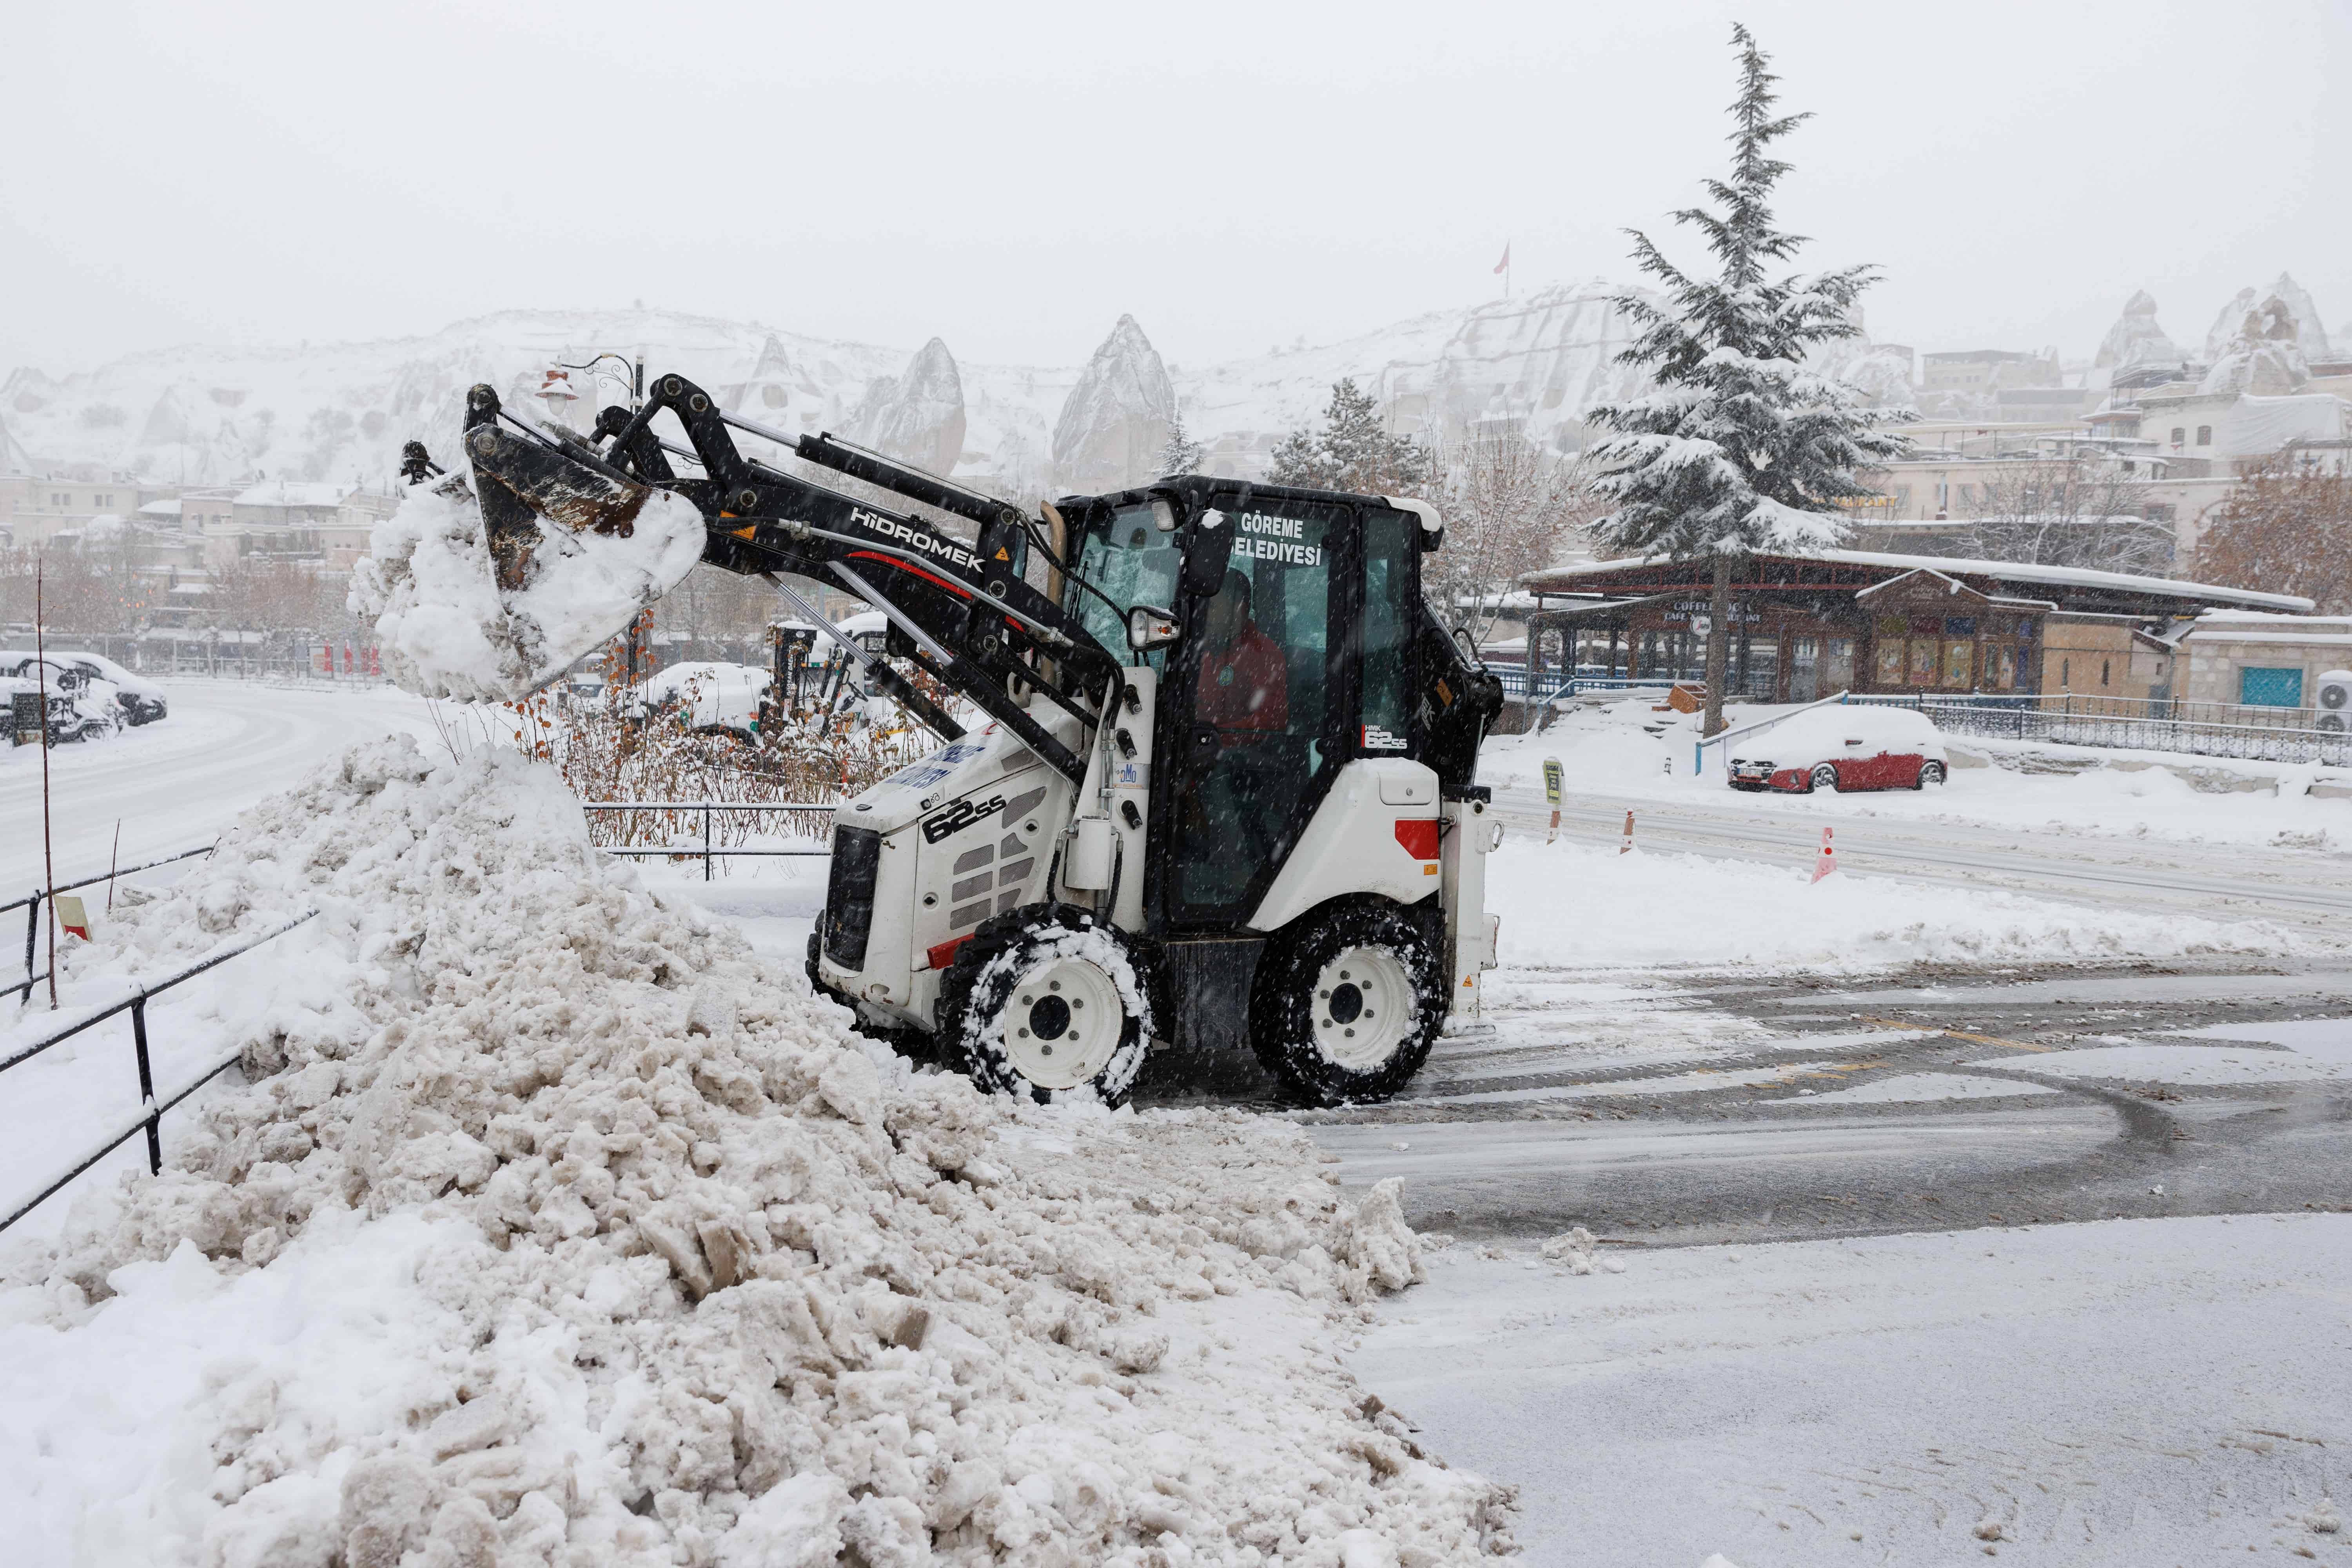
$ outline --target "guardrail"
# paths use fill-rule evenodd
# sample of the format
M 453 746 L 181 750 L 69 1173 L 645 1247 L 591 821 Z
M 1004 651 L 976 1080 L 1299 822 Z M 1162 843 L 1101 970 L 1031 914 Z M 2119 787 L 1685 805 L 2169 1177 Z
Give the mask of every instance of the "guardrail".
M 2147 750 L 2291 764 L 2352 766 L 2352 731 L 2182 716 L 2159 704 L 2108 698 L 2082 698 L 2065 694 L 2023 697 L 1890 694 L 1850 694 L 1847 700 L 1855 704 L 1906 707 L 1924 713 L 1944 732 L 2086 746 Z
M 712 839 L 713 813 L 729 811 L 821 813 L 831 814 L 840 809 L 837 804 L 772 804 L 698 801 L 673 802 L 583 803 L 583 809 L 589 812 L 676 811 L 699 812 L 703 839 L 699 846 L 601 847 L 604 853 L 625 857 L 649 858 L 701 858 L 707 881 L 712 879 L 714 858 L 736 857 L 829 857 L 831 850 L 829 839 L 822 847 L 783 848 L 714 847 Z
M 1675 678 L 1589 677 L 1567 677 L 1544 690 L 1542 695 L 1529 699 L 1529 675 L 1524 666 L 1489 665 L 1486 669 L 1500 681 L 1507 699 L 1544 703 L 1587 689 L 1602 690 L 1664 689 L 1677 683 Z
M 37 889 L 28 896 L 0 905 L 0 915 L 21 907 L 28 910 L 25 952 L 26 980 L 0 988 L 0 995 L 20 992 L 23 1003 L 29 1002 L 31 990 L 36 983 L 35 965 L 41 904 L 45 899 L 53 899 L 57 895 L 197 856 L 211 853 L 215 846 L 207 845 L 182 851 L 133 867 L 117 868 L 104 874 L 44 889 Z
M 127 1010 L 131 1016 L 142 1110 L 107 1140 L 0 1220 L 0 1233 L 5 1231 L 144 1128 L 151 1174 L 161 1173 L 160 1117 L 238 1060 L 243 1049 L 222 1058 L 164 1099 L 158 1100 L 152 1082 L 145 1008 L 150 998 L 291 931 L 317 916 L 314 910 L 247 942 L 214 954 L 162 980 L 142 984 L 131 994 L 68 1026 L 17 1048 L 0 1060 L 0 1073 L 17 1067 L 58 1044 Z

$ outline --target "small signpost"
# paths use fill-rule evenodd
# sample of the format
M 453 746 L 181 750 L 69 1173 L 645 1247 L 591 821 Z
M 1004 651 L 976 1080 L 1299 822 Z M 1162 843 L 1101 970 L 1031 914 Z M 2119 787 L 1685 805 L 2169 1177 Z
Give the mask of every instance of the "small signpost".
M 1547 844 L 1556 841 L 1560 825 L 1563 777 L 1562 764 L 1557 757 L 1547 757 L 1543 764 L 1546 797 L 1550 809 L 1549 827 L 1547 838 Z
M 51 900 L 58 925 L 68 933 L 85 941 L 90 940 L 89 923 L 83 901 L 79 896 L 68 893 L 56 893 Z

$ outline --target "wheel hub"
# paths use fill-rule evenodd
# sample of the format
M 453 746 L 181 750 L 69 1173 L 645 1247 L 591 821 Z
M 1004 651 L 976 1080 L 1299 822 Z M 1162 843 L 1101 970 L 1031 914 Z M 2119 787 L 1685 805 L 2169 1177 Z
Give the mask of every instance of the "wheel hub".
M 1389 948 L 1366 946 L 1346 949 L 1324 966 L 1317 980 L 1312 1008 L 1315 1044 L 1328 1058 L 1353 1070 L 1369 1070 L 1387 1062 L 1412 1032 L 1419 1013 L 1411 976 L 1403 962 Z
M 1004 1015 L 1005 1051 L 1012 1064 L 1034 1087 L 1052 1090 L 1069 1089 L 1096 1078 L 1115 1053 L 1125 1025 L 1124 1010 L 1115 982 L 1101 967 L 1082 958 L 1056 957 L 1045 961 L 1020 977 L 1013 989 Z

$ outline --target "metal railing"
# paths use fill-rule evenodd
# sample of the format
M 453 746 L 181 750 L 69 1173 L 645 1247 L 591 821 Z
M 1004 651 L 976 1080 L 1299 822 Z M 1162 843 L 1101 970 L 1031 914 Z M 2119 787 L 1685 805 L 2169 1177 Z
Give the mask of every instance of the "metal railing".
M 1488 665 L 1487 668 L 1500 682 L 1507 699 L 1540 704 L 1589 690 L 1664 689 L 1677 683 L 1675 678 L 1593 677 L 1586 676 L 1560 677 L 1538 689 L 1541 694 L 1529 698 L 1530 676 L 1525 666 Z
M 2288 764 L 2352 766 L 2352 731 L 2276 721 L 2270 714 L 2301 718 L 2310 710 L 2074 695 L 2011 696 L 1885 693 L 1848 695 L 1851 703 L 1909 708 L 1923 713 L 1946 733 L 2098 747 L 2145 750 Z
M 161 1117 L 239 1059 L 243 1047 L 210 1066 L 167 1097 L 159 1100 L 153 1086 L 146 1017 L 146 1002 L 165 991 L 291 931 L 317 916 L 315 909 L 265 933 L 215 953 L 162 980 L 141 984 L 134 992 L 73 1023 L 16 1049 L 0 1060 L 0 1073 L 19 1066 L 68 1038 L 128 1010 L 131 1016 L 142 1110 L 99 1147 L 83 1157 L 0 1220 L 2 1233 L 141 1131 L 145 1130 L 150 1174 L 161 1173 Z
M 712 831 L 713 813 L 731 811 L 762 813 L 835 813 L 838 804 L 778 804 L 691 801 L 667 802 L 583 803 L 583 809 L 591 812 L 693 812 L 700 814 L 701 839 L 699 846 L 603 846 L 604 853 L 625 857 L 686 858 L 698 857 L 702 860 L 706 881 L 712 879 L 714 858 L 735 857 L 829 857 L 831 850 L 829 837 L 821 847 L 796 848 L 714 847 Z
M 57 895 L 197 856 L 211 853 L 215 846 L 207 845 L 174 853 L 158 859 L 48 889 L 37 889 L 29 895 L 0 906 L 0 915 L 21 907 L 28 910 L 25 952 L 26 980 L 0 988 L 0 996 L 17 992 L 27 1004 L 36 980 L 35 967 L 41 906 L 45 899 L 52 899 Z

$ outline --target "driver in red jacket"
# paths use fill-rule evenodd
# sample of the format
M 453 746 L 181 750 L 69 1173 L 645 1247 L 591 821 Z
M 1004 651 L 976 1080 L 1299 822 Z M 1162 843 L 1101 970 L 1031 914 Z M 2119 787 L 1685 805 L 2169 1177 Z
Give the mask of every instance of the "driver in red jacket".
M 1205 643 L 1196 691 L 1196 721 L 1220 730 L 1222 747 L 1245 743 L 1251 737 L 1229 733 L 1235 731 L 1278 732 L 1287 730 L 1286 664 L 1280 647 L 1256 626 L 1252 616 L 1252 584 L 1241 572 L 1229 570 L 1220 591 L 1208 606 L 1204 624 Z

